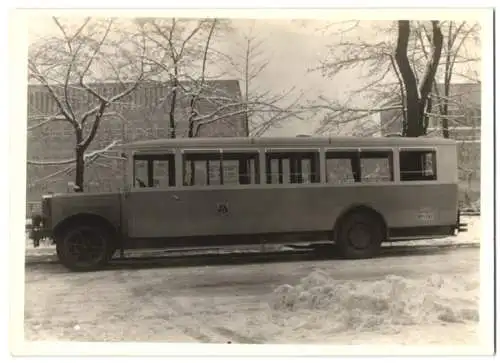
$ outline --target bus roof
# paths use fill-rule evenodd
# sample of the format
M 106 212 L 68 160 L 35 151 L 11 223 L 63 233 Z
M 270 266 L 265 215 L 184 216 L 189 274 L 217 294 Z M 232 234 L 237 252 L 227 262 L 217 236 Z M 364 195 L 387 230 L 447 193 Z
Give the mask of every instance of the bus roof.
M 137 150 L 147 150 L 167 148 L 200 147 L 246 147 L 250 146 L 265 147 L 270 147 L 325 146 L 351 147 L 396 146 L 423 146 L 456 145 L 456 141 L 451 139 L 423 137 L 415 138 L 411 137 L 366 137 L 344 136 L 305 136 L 300 137 L 225 137 L 193 138 L 158 139 L 137 141 L 122 145 L 122 149 Z

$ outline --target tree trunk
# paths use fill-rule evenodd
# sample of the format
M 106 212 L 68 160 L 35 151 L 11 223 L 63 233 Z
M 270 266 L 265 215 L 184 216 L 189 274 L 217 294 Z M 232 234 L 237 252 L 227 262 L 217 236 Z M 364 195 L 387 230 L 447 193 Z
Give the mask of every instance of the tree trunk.
M 188 121 L 188 138 L 193 138 L 199 135 L 195 135 L 195 117 L 196 97 L 193 95 L 190 102 L 190 106 L 191 112 Z M 195 165 L 194 161 L 192 161 L 188 164 L 190 164 L 190 176 L 189 185 L 195 185 Z
M 395 55 L 395 59 L 402 77 L 406 93 L 406 118 L 407 122 L 406 133 L 402 136 L 416 137 L 420 136 L 420 125 L 422 116 L 420 112 L 419 98 L 416 78 L 408 59 L 408 44 L 410 32 L 410 24 L 408 20 L 402 20 L 398 22 L 398 34 L 397 45 Z
M 173 87 L 171 103 L 170 105 L 169 120 L 170 133 L 169 134 L 170 138 L 176 138 L 176 129 L 175 112 L 177 96 L 177 89 L 179 85 L 179 82 L 177 76 L 178 71 L 177 70 L 177 66 L 173 66 L 175 67 L 175 76 L 173 80 Z
M 188 121 L 188 138 L 192 138 L 195 137 L 194 129 L 195 124 L 196 110 L 195 112 L 196 102 L 196 97 L 192 95 L 190 102 L 190 115 Z
M 249 95 L 248 97 L 249 89 L 249 77 L 250 79 L 249 73 L 250 51 L 250 39 L 247 39 L 247 45 L 245 61 L 245 136 L 249 137 L 250 136 L 249 115 L 248 105 Z
M 80 192 L 83 192 L 84 180 L 85 161 L 84 158 L 84 150 L 81 146 L 77 145 L 75 149 L 76 163 L 76 167 L 75 186 L 78 188 L 74 191 Z
M 449 55 L 450 49 L 448 49 L 448 53 L 446 57 L 445 70 L 445 74 L 446 74 L 445 78 L 444 87 L 444 97 L 442 111 L 442 134 L 444 138 L 450 138 L 449 129 L 448 113 L 449 108 L 449 104 L 448 102 L 450 94 L 450 86 L 451 78 L 447 75 L 450 71 L 450 64 L 449 66 L 450 59 Z
M 443 37 L 439 22 L 437 21 L 432 21 L 432 52 L 431 57 L 427 64 L 426 70 L 424 74 L 420 88 L 420 106 L 422 115 L 425 115 L 425 111 L 428 103 L 431 102 L 430 96 L 432 88 L 438 68 L 441 56 L 443 45 Z M 424 118 L 421 127 L 421 135 L 425 135 L 427 132 L 428 122 L 426 123 Z
M 443 138 L 447 138 L 447 140 L 450 136 L 449 129 L 449 122 L 447 117 L 448 115 L 448 101 L 446 100 L 444 101 L 443 114 L 444 116 L 442 120 L 442 132 Z
M 431 97 L 428 97 L 427 103 L 426 106 L 426 110 L 424 114 L 424 130 L 427 131 L 429 124 L 430 116 L 429 116 L 432 112 L 433 106 L 433 102 Z
M 431 58 L 427 66 L 420 88 L 417 85 L 416 77 L 408 59 L 408 45 L 410 33 L 410 24 L 408 20 L 402 20 L 398 22 L 398 36 L 395 57 L 396 62 L 402 77 L 406 93 L 406 113 L 407 127 L 403 136 L 412 137 L 418 137 L 426 134 L 427 130 L 426 123 L 424 118 L 428 100 L 441 55 L 443 40 L 441 30 L 437 21 L 432 21 L 433 31 L 433 49 Z
M 444 97 L 442 111 L 442 116 L 444 116 L 442 120 L 442 134 L 444 138 L 449 138 L 449 124 L 447 116 L 448 116 L 448 99 L 450 91 L 450 86 L 452 73 L 451 54 L 453 46 L 454 40 L 452 38 L 452 34 L 453 22 L 451 21 L 448 27 L 447 48 L 445 63 L 445 69 L 444 92 Z
M 79 128 L 75 130 L 76 145 L 75 150 L 76 167 L 75 174 L 75 191 L 79 192 L 83 192 L 84 188 L 84 177 L 85 163 L 84 156 L 85 148 L 83 145 L 83 130 Z

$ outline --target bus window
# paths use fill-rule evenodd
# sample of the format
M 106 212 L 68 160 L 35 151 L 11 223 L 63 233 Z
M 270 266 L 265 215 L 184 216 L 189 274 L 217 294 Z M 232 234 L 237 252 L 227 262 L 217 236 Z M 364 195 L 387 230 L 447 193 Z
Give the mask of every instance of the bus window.
M 195 185 L 203 186 L 210 185 L 226 185 L 255 184 L 259 183 L 258 162 L 258 153 L 238 153 L 224 152 L 221 154 L 187 154 L 184 158 L 184 185 L 190 186 Z
M 184 185 L 194 186 L 217 185 L 221 185 L 220 160 L 220 153 L 204 153 L 196 154 L 188 154 L 184 156 Z
M 360 158 L 361 180 L 364 182 L 378 182 L 393 181 L 393 164 L 392 151 L 364 151 L 360 153 Z
M 134 162 L 134 186 L 137 187 L 147 187 L 148 185 L 147 180 L 148 182 L 148 164 L 147 160 L 139 160 L 135 159 Z
M 297 184 L 316 183 L 320 182 L 319 153 L 313 152 L 270 152 L 266 154 L 266 174 L 267 184 Z
M 222 164 L 224 185 L 237 185 L 258 184 L 260 183 L 259 170 L 259 154 L 256 152 L 223 152 L 222 157 Z
M 163 188 L 174 185 L 171 183 L 175 183 L 175 174 L 170 169 L 174 164 L 167 160 L 153 160 L 153 186 Z
M 360 180 L 359 153 L 354 151 L 350 152 L 340 151 L 333 151 L 325 153 L 327 183 L 337 184 L 341 184 L 359 182 Z
M 171 186 L 175 186 L 175 172 L 174 155 L 170 154 L 162 154 L 160 155 L 136 155 L 134 158 L 134 187 L 159 187 L 161 188 Z
M 414 181 L 437 180 L 436 152 L 432 150 L 427 151 L 417 150 L 407 150 L 403 151 L 400 151 L 400 175 L 401 181 Z

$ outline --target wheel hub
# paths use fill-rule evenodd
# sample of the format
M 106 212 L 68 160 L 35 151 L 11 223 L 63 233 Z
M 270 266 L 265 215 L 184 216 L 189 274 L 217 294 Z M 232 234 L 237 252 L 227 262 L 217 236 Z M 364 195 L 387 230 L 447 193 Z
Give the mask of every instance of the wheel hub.
M 355 224 L 349 231 L 349 243 L 354 247 L 358 249 L 363 249 L 369 247 L 371 241 L 371 237 L 370 230 L 363 224 Z
M 91 264 L 98 260 L 104 252 L 105 244 L 102 237 L 90 230 L 77 230 L 67 238 L 67 242 L 68 250 L 74 259 L 80 263 L 87 264 L 87 263 Z

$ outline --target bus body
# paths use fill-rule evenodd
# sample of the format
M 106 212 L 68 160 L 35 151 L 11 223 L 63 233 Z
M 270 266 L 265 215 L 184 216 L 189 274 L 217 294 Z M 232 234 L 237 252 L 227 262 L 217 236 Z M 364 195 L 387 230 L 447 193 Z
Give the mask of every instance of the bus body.
M 208 138 L 153 140 L 136 142 L 123 146 L 127 162 L 127 182 L 122 191 L 114 193 L 75 193 L 44 196 L 42 204 L 41 231 L 55 240 L 60 261 L 70 269 L 81 270 L 99 267 L 105 264 L 116 250 L 179 247 L 212 246 L 330 240 L 346 258 L 368 258 L 376 255 L 382 242 L 421 238 L 433 238 L 453 235 L 461 230 L 458 202 L 457 146 L 453 140 L 424 138 L 292 137 L 269 138 Z M 75 245 L 88 246 L 75 253 Z

